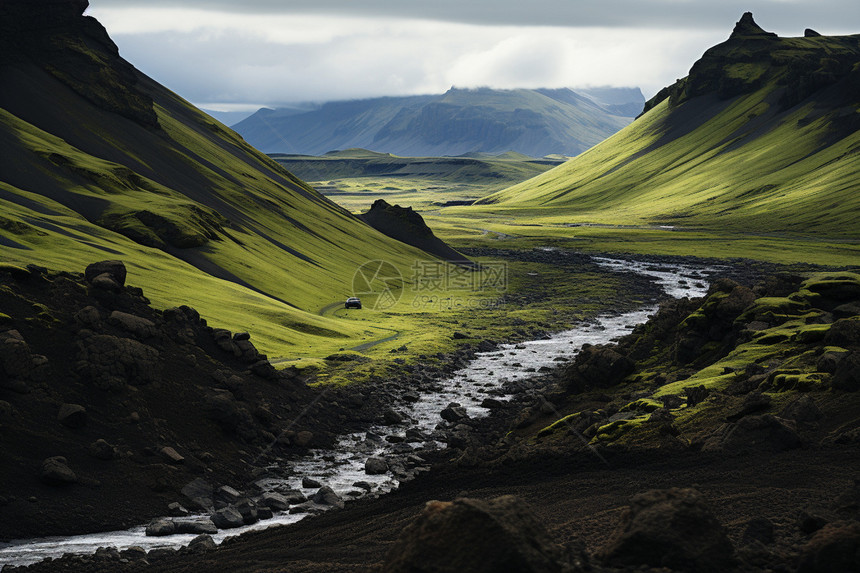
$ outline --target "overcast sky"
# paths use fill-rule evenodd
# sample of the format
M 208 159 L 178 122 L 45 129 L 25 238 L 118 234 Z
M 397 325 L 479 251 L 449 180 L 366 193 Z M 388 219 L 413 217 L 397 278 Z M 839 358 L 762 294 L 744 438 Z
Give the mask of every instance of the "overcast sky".
M 100 20 L 120 49 L 121 54 L 135 66 L 195 104 L 217 110 L 255 109 L 263 105 L 394 95 L 442 93 L 452 86 L 511 88 L 614 86 L 638 86 L 647 97 L 685 74 L 707 48 L 726 39 L 743 12 L 751 10 L 760 26 L 783 36 L 801 36 L 807 26 L 827 35 L 860 33 L 860 2 L 853 0 L 462 0 L 90 0 L 89 14 Z

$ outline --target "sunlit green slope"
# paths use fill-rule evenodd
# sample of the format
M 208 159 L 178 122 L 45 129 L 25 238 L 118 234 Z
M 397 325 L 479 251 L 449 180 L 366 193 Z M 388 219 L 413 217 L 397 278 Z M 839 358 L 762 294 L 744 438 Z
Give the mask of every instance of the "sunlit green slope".
M 810 30 L 804 38 L 779 38 L 760 29 L 746 14 L 729 40 L 707 51 L 691 70 L 689 76 L 661 92 L 645 107 L 649 110 L 627 128 L 583 154 L 546 173 L 478 201 L 478 210 L 548 222 L 672 225 L 722 231 L 805 234 L 856 239 L 860 234 L 860 87 L 860 36 L 820 37 Z
M 320 309 L 351 294 L 353 273 L 363 262 L 381 258 L 402 269 L 405 277 L 414 261 L 429 255 L 386 237 L 326 199 L 243 141 L 239 136 L 133 68 L 121 58 L 103 28 L 94 20 L 80 15 L 87 2 L 48 3 L 4 2 L 0 20 L 0 167 L 0 262 L 40 265 L 79 272 L 91 261 L 120 258 L 130 266 L 130 283 L 140 286 L 158 305 L 191 304 L 212 321 L 230 328 L 251 329 L 264 349 L 313 346 L 315 338 L 337 340 L 366 334 L 366 328 L 316 315 Z

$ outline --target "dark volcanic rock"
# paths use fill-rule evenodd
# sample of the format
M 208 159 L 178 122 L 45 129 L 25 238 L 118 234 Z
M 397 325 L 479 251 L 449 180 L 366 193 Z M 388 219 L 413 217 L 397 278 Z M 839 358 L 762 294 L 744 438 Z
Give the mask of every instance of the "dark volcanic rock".
M 600 555 L 610 564 L 620 566 L 650 565 L 656 567 L 667 567 L 684 571 L 717 572 L 731 569 L 735 564 L 733 547 L 722 526 L 713 515 L 699 492 L 693 489 L 672 488 L 667 490 L 650 490 L 633 497 L 610 541 L 602 548 Z
M 377 457 L 371 457 L 366 460 L 365 465 L 365 473 L 369 475 L 377 475 L 384 474 L 388 471 L 389 467 L 388 463 L 384 459 Z
M 733 38 L 744 36 L 746 36 L 778 37 L 775 33 L 765 32 L 754 20 L 752 12 L 746 12 L 736 24 L 731 36 Z
M 75 473 L 68 467 L 66 457 L 57 456 L 55 457 L 47 458 L 42 464 L 40 476 L 41 480 L 46 484 L 55 486 L 76 483 L 78 479 Z
M 840 521 L 826 525 L 817 532 L 802 550 L 798 566 L 797 573 L 825 573 L 848 572 L 860 570 L 860 522 L 854 521 Z
M 525 503 L 512 496 L 504 496 L 488 501 L 462 498 L 451 502 L 430 501 L 415 521 L 406 527 L 400 537 L 388 551 L 383 569 L 385 573 L 409 573 L 421 571 L 444 573 L 466 572 L 475 573 L 496 573 L 502 571 L 543 572 L 577 571 L 581 569 L 571 565 L 562 547 L 556 544 Z
M 564 374 L 568 381 L 567 385 L 569 392 L 581 392 L 591 388 L 603 388 L 615 385 L 634 371 L 634 362 L 608 346 L 597 346 L 585 345 L 575 359 L 572 365 L 567 369 Z
M 94 279 L 100 275 L 107 274 L 116 282 L 119 287 L 124 286 L 127 276 L 127 271 L 123 262 L 118 260 L 108 260 L 90 264 L 86 267 L 85 274 L 85 281 L 93 283 Z
M 96 459 L 107 460 L 113 459 L 116 454 L 115 447 L 103 439 L 98 439 L 90 444 L 88 450 L 89 454 Z
M 107 335 L 91 335 L 78 342 L 78 358 L 77 369 L 79 374 L 90 379 L 95 386 L 103 390 L 121 390 L 128 384 L 139 386 L 161 381 L 161 365 L 158 350 L 135 340 Z
M 471 261 L 438 238 L 426 224 L 421 216 L 410 207 L 403 208 L 398 205 L 391 205 L 382 199 L 378 199 L 372 205 L 369 211 L 359 216 L 368 224 L 383 234 L 437 256 L 445 260 L 462 264 L 473 265 Z
M 322 486 L 312 498 L 312 502 L 322 505 L 326 505 L 339 508 L 344 508 L 344 503 L 340 497 L 328 486 Z
M 245 524 L 242 514 L 236 509 L 232 507 L 226 507 L 217 511 L 211 515 L 211 520 L 218 529 L 228 529 L 240 527 Z
M 783 419 L 769 414 L 758 416 L 747 416 L 732 424 L 726 424 L 715 432 L 705 443 L 702 449 L 706 451 L 717 451 L 722 450 L 740 452 L 754 451 L 777 452 L 797 448 L 802 445 L 802 441 L 797 432 L 793 421 Z
M 78 404 L 64 404 L 60 406 L 57 417 L 58 421 L 63 425 L 69 428 L 76 429 L 83 428 L 87 422 L 87 416 L 86 409 L 82 406 Z
M 146 536 L 165 536 L 177 533 L 176 523 L 171 519 L 159 518 L 150 522 L 147 526 L 145 532 Z
M 854 351 L 842 358 L 835 370 L 831 383 L 834 389 L 852 392 L 860 390 L 860 352 Z

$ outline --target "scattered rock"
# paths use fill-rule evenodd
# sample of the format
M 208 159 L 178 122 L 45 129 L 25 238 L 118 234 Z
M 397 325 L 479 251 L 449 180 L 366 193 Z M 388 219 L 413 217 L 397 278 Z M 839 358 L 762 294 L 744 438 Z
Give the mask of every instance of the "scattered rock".
M 440 416 L 445 420 L 451 423 L 457 423 L 469 419 L 466 409 L 458 404 L 452 403 L 440 412 Z
M 850 392 L 854 392 L 860 390 L 860 352 L 855 351 L 848 354 L 840 360 L 834 372 L 831 384 L 834 389 Z
M 385 459 L 377 457 L 371 457 L 366 460 L 365 467 L 365 473 L 369 475 L 380 475 L 388 472 L 389 466 Z
M 96 560 L 101 561 L 118 561 L 121 559 L 119 551 L 114 547 L 100 547 L 96 549 L 94 556 Z
M 63 425 L 69 428 L 76 429 L 84 427 L 87 422 L 87 413 L 85 408 L 78 404 L 67 404 L 69 403 L 60 405 L 57 417 L 58 421 Z
M 266 492 L 259 499 L 259 505 L 277 511 L 285 511 L 289 508 L 290 502 L 287 497 L 279 493 L 273 492 Z
M 318 481 L 312 478 L 305 476 L 302 480 L 302 488 L 319 488 L 323 485 Z
M 803 395 L 786 406 L 780 414 L 781 418 L 794 421 L 799 423 L 812 424 L 820 420 L 823 416 L 814 399 L 808 395 Z
M 242 497 L 242 493 L 231 487 L 226 485 L 224 485 L 215 490 L 213 497 L 214 501 L 222 503 L 226 505 L 231 505 L 239 501 Z
M 177 533 L 176 523 L 170 519 L 159 518 L 151 521 L 146 528 L 146 536 L 165 536 Z
M 123 312 L 114 310 L 109 317 L 109 322 L 114 325 L 119 327 L 123 330 L 132 334 L 139 339 L 144 339 L 154 337 L 158 332 L 153 322 L 147 319 Z
M 312 502 L 322 505 L 326 505 L 339 508 L 344 508 L 344 501 L 328 486 L 322 486 L 312 498 Z
M 121 287 L 124 285 L 127 277 L 127 271 L 123 262 L 118 260 L 107 260 L 90 264 L 86 267 L 84 275 L 86 281 L 92 283 L 96 277 L 106 274 Z
M 87 306 L 75 313 L 75 318 L 80 324 L 89 328 L 96 328 L 101 322 L 101 316 L 99 310 L 93 306 Z
M 214 489 L 212 485 L 202 478 L 197 478 L 184 486 L 181 490 L 182 495 L 189 499 L 193 508 L 205 511 L 211 511 L 213 508 L 213 495 Z
M 176 464 L 181 464 L 185 462 L 185 458 L 177 452 L 174 448 L 170 447 L 164 447 L 158 452 L 171 463 Z
M 801 551 L 797 569 L 798 573 L 828 573 L 856 571 L 860 570 L 860 522 L 854 521 L 838 521 L 824 526 L 815 534 Z
M 651 490 L 634 496 L 609 542 L 600 551 L 600 556 L 611 565 L 620 566 L 649 565 L 653 567 L 665 567 L 686 571 L 717 572 L 731 569 L 735 564 L 733 547 L 722 526 L 713 515 L 699 492 L 689 488 L 674 488 L 666 490 Z
M 308 447 L 311 443 L 313 441 L 314 435 L 311 431 L 301 431 L 296 434 L 294 441 L 294 444 L 298 447 Z
M 543 572 L 580 571 L 580 567 L 570 563 L 563 548 L 556 544 L 525 503 L 512 496 L 504 496 L 489 501 L 461 498 L 451 502 L 430 501 L 423 511 L 403 532 L 387 553 L 382 570 L 386 573 L 410 573 L 415 571 L 493 573 L 502 571 Z
M 766 410 L 770 407 L 772 400 L 770 396 L 761 392 L 752 392 L 746 396 L 742 404 L 724 417 L 728 421 L 735 421 L 748 415 Z
M 121 558 L 126 559 L 130 561 L 137 561 L 146 559 L 147 555 L 146 551 L 142 547 L 136 546 L 132 546 L 120 552 Z
M 147 554 L 147 560 L 151 562 L 157 562 L 169 559 L 173 557 L 177 554 L 177 550 L 170 548 L 158 548 L 150 550 Z
M 178 502 L 173 502 L 168 505 L 168 515 L 172 517 L 183 517 L 188 516 L 190 512 Z
M 88 448 L 88 452 L 93 458 L 104 460 L 110 460 L 114 458 L 116 454 L 114 446 L 113 446 L 103 439 L 98 439 L 90 444 Z
M 240 527 L 245 524 L 242 514 L 236 509 L 230 506 L 218 510 L 211 515 L 211 520 L 218 529 L 230 529 Z
M 217 533 L 217 528 L 211 518 L 205 517 L 193 517 L 195 518 L 175 519 L 174 521 L 176 529 L 176 533 L 181 534 L 213 534 Z
M 75 473 L 69 468 L 65 457 L 58 456 L 45 459 L 42 464 L 40 478 L 45 484 L 56 486 L 68 484 L 77 483 L 78 479 Z
M 255 523 L 259 520 L 256 504 L 252 501 L 246 498 L 243 498 L 236 503 L 234 507 L 241 514 L 244 524 L 249 525 Z
M 686 402 L 689 407 L 692 407 L 697 405 L 704 401 L 710 394 L 710 390 L 703 385 L 693 387 L 693 386 L 684 388 L 684 392 L 686 396 Z
M 803 442 L 797 433 L 794 422 L 768 414 L 759 416 L 747 416 L 734 423 L 724 425 L 708 438 L 702 447 L 703 451 L 762 451 L 775 452 L 784 451 L 800 447 Z
M 564 375 L 567 380 L 567 390 L 572 393 L 583 392 L 590 388 L 605 388 L 615 385 L 634 371 L 635 366 L 632 360 L 620 354 L 608 346 L 598 346 L 584 345 L 572 364 L 564 371 Z
M 121 289 L 122 285 L 117 281 L 109 273 L 104 273 L 97 276 L 90 281 L 90 284 L 95 288 L 108 291 L 118 291 Z
M 397 425 L 402 423 L 405 421 L 405 417 L 401 414 L 393 409 L 389 408 L 384 411 L 383 416 L 383 420 L 385 425 Z
M 205 552 L 214 550 L 217 546 L 210 534 L 201 534 L 190 541 L 187 547 L 190 552 L 194 553 Z

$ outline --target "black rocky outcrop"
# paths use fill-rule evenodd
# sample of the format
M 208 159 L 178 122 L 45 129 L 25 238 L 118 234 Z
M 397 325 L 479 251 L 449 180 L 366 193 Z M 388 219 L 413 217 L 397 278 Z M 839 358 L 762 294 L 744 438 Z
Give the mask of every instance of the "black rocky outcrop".
M 101 24 L 92 17 L 83 15 L 90 3 L 86 0 L 4 0 L 0 5 L 0 64 L 22 62 L 34 63 L 98 107 L 107 111 L 119 114 L 151 129 L 158 129 L 159 125 L 151 97 L 138 88 L 138 72 L 127 62 L 120 57 L 118 49 Z
M 161 311 L 152 308 L 140 289 L 126 284 L 127 268 L 120 260 L 89 264 L 84 274 L 52 271 L 39 268 L 0 267 L 0 468 L 0 497 L 16 518 L 0 524 L 0 539 L 122 528 L 154 516 L 165 515 L 170 504 L 180 501 L 195 509 L 210 509 L 213 486 L 191 487 L 202 474 L 208 483 L 241 485 L 250 480 L 255 459 L 262 466 L 279 457 L 301 454 L 310 446 L 331 445 L 335 433 L 378 415 L 374 400 L 364 400 L 346 416 L 335 400 L 341 393 L 333 391 L 321 398 L 293 369 L 277 371 L 253 344 L 253 334 L 213 328 L 193 309 L 185 305 Z M 52 507 L 49 516 L 40 503 Z
M 369 211 L 361 215 L 361 219 L 375 229 L 388 236 L 402 242 L 415 247 L 442 259 L 459 264 L 473 265 L 471 261 L 438 238 L 426 224 L 421 216 L 410 207 L 402 207 L 398 205 L 391 205 L 382 199 L 378 199 L 372 205 Z

